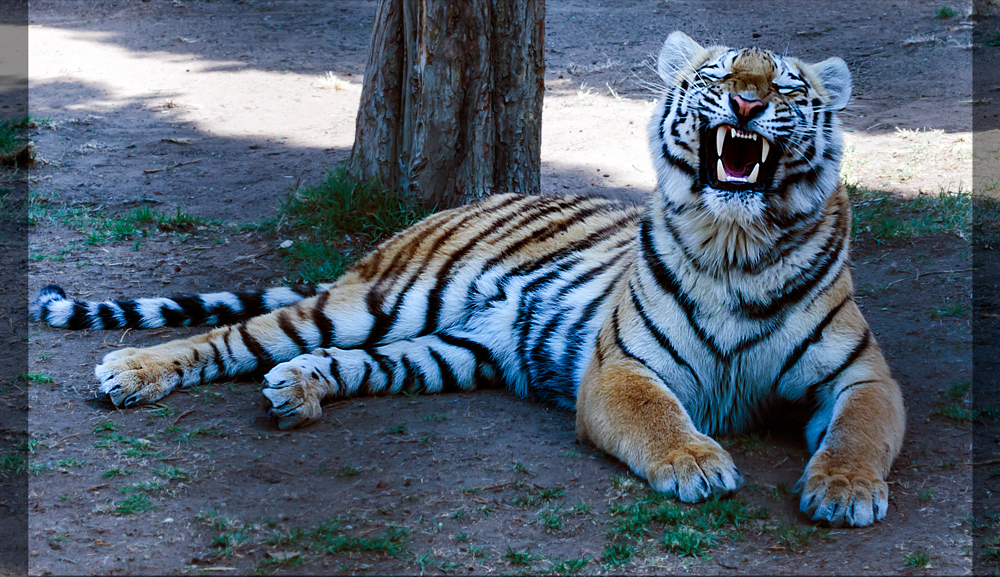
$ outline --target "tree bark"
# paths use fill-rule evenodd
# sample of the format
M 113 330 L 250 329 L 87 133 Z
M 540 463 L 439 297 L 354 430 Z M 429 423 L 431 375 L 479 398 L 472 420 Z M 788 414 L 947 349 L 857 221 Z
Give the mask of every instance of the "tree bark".
M 380 0 L 369 52 L 349 169 L 356 176 L 365 179 L 378 176 L 385 185 L 398 189 L 402 197 L 441 207 L 457 206 L 496 192 L 538 193 L 539 187 L 541 118 L 544 83 L 544 0 Z

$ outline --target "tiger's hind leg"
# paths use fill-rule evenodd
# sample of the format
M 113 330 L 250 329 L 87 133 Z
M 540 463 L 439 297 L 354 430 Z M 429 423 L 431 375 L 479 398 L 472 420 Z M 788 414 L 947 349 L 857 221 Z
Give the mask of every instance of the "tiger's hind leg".
M 315 350 L 278 365 L 265 375 L 265 386 L 262 392 L 270 406 L 269 413 L 276 421 L 279 428 L 287 429 L 316 420 L 322 413 L 321 402 L 328 398 L 408 392 L 440 393 L 471 390 L 475 387 L 477 379 L 492 363 L 487 349 L 474 341 L 454 334 L 443 333 L 404 340 L 372 348 L 356 349 L 328 348 Z

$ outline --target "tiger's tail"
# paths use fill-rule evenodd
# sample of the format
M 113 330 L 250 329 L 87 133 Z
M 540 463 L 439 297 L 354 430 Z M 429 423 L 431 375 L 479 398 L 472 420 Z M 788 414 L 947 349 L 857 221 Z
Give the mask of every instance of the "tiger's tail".
M 33 320 L 44 322 L 54 327 L 72 329 L 103 329 L 146 328 L 185 326 L 213 326 L 233 324 L 292 304 L 327 290 L 332 284 L 299 285 L 258 290 L 185 295 L 106 301 L 78 301 L 67 298 L 65 291 L 57 285 L 49 285 L 43 288 L 30 306 L 30 314 Z

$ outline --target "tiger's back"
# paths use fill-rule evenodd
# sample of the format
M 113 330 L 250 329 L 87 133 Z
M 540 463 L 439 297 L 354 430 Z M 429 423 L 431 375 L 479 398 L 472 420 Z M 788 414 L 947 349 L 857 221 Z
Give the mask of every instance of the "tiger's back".
M 342 323 L 367 332 L 361 346 L 375 346 L 448 331 L 479 344 L 489 351 L 488 370 L 519 395 L 532 395 L 571 409 L 575 403 L 575 391 L 585 369 L 599 329 L 613 305 L 613 293 L 634 262 L 634 245 L 641 208 L 619 201 L 592 197 L 495 195 L 480 203 L 440 213 L 399 234 L 348 270 L 332 289 L 334 293 L 348 285 L 365 292 L 366 315 L 356 314 Z M 356 339 L 333 340 L 333 345 L 345 347 L 357 346 Z

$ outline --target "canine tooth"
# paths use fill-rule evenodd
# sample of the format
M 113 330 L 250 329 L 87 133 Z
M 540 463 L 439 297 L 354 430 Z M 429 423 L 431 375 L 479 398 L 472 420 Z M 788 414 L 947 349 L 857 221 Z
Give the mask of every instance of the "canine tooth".
M 752 171 L 747 179 L 747 182 L 752 183 L 756 183 L 758 176 L 760 165 L 758 162 L 754 167 Z
M 721 159 L 717 160 L 717 179 L 721 182 L 727 182 L 729 181 Z
M 726 132 L 723 126 L 717 131 L 717 152 L 720 157 L 723 152 L 723 148 Z
M 767 139 L 762 139 L 761 162 L 765 162 L 767 158 L 769 150 L 769 143 Z

